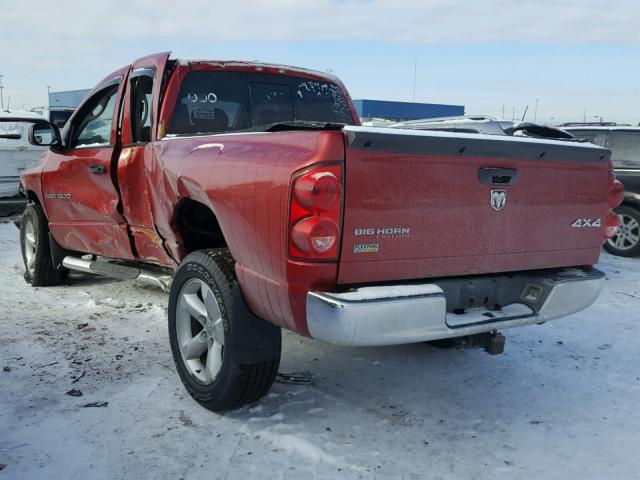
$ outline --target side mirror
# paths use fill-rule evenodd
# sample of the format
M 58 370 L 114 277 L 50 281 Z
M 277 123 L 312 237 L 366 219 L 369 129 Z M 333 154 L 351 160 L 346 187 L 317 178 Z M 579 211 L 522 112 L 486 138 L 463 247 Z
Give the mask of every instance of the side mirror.
M 62 143 L 59 128 L 54 124 L 47 122 L 39 122 L 34 124 L 30 127 L 28 139 L 30 144 L 37 146 L 61 147 Z

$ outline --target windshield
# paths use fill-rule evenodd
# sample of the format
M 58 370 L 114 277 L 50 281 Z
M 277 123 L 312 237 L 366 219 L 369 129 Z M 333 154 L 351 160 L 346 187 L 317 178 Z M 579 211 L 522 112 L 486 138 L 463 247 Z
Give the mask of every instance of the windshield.
M 169 134 L 197 134 L 227 132 L 250 129 L 279 122 L 310 121 L 349 124 L 354 123 L 348 104 L 339 87 L 333 83 L 290 76 L 240 72 L 216 71 L 196 71 L 188 73 L 183 82 L 177 99 L 168 131 Z

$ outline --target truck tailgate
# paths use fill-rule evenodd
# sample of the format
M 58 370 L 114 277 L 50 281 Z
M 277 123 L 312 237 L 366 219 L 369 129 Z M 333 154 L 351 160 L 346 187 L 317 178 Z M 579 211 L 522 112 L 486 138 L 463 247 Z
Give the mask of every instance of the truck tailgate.
M 351 284 L 549 268 L 597 263 L 604 233 L 597 220 L 603 222 L 607 213 L 609 151 L 586 143 L 516 137 L 386 129 L 362 127 L 346 127 L 346 152 L 344 222 L 339 278 L 340 283 Z

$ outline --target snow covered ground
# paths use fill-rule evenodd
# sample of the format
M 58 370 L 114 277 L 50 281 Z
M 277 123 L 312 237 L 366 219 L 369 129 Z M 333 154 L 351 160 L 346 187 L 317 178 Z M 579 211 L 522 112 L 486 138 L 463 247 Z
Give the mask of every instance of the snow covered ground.
M 275 384 L 271 394 L 257 405 L 220 416 L 202 409 L 186 394 L 174 370 L 165 329 L 166 296 L 159 291 L 127 282 L 73 275 L 66 286 L 34 290 L 23 281 L 17 229 L 12 225 L 0 225 L 0 465 L 0 479 L 179 479 L 390 478 L 397 479 L 480 478 L 637 479 L 640 471 L 640 260 L 617 258 L 604 254 L 600 265 L 609 278 L 599 302 L 587 311 L 545 325 L 508 330 L 505 355 L 492 357 L 479 350 L 441 350 L 425 345 L 378 348 L 340 348 L 285 333 L 280 372 L 311 371 L 312 385 Z M 105 407 L 86 407 L 95 402 L 109 402 Z M 82 396 L 66 395 L 71 389 L 82 391 Z

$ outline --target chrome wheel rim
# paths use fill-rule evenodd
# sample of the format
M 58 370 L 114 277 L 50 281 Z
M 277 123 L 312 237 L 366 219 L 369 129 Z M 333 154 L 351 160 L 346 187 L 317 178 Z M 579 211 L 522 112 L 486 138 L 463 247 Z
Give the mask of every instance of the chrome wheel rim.
M 35 266 L 36 239 L 32 220 L 28 219 L 22 219 L 24 231 L 24 242 L 23 246 L 24 250 L 24 254 L 27 272 L 31 275 L 33 274 Z
M 608 244 L 612 247 L 619 250 L 628 250 L 634 248 L 640 241 L 640 223 L 632 216 L 625 214 L 618 214 L 620 222 L 620 228 L 615 236 L 608 240 Z
M 180 292 L 176 309 L 176 323 L 177 339 L 182 359 L 190 375 L 203 384 L 208 385 L 214 382 L 221 370 L 224 351 L 224 329 L 221 311 L 213 291 L 203 280 L 193 278 L 185 283 Z

